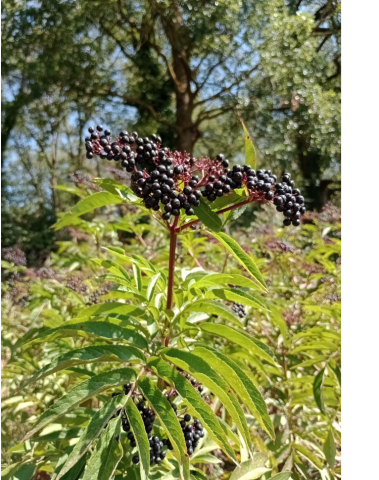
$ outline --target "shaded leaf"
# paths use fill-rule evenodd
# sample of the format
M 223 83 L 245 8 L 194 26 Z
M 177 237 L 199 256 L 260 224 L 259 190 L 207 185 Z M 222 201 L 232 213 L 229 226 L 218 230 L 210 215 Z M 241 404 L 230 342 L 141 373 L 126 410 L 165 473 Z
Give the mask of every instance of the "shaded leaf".
M 129 397 L 126 403 L 125 410 L 133 433 L 135 438 L 139 455 L 140 463 L 139 461 L 140 468 L 140 472 L 141 480 L 146 480 L 149 474 L 150 456 L 150 447 L 145 428 L 141 415 L 135 404 L 131 398 Z
M 305 457 L 317 468 L 321 469 L 323 468 L 323 464 L 318 458 L 315 454 L 314 454 L 308 449 L 302 445 L 295 443 L 294 442 L 293 447 L 296 450 Z
M 329 429 L 328 434 L 323 446 L 323 450 L 327 461 L 331 469 L 334 467 L 336 452 L 336 448 L 335 441 L 334 441 L 332 429 Z
M 213 439 L 222 450 L 235 461 L 234 451 L 230 446 L 226 437 L 218 422 L 218 420 L 210 406 L 203 401 L 199 393 L 193 388 L 192 384 L 175 369 L 162 359 L 155 357 L 151 357 L 148 362 L 148 366 L 156 371 L 157 375 L 163 378 L 175 388 L 184 400 L 188 403 L 193 415 L 200 419 L 203 425 L 207 430 Z
M 121 459 L 123 454 L 123 450 L 120 442 L 116 437 L 119 433 L 121 421 L 120 417 L 110 421 L 107 428 L 100 437 L 94 452 L 87 463 L 87 467 L 82 480 L 111 480 L 114 476 L 117 466 Z
M 319 371 L 314 380 L 313 387 L 313 391 L 315 400 L 318 407 L 322 413 L 324 413 L 324 409 L 323 396 L 322 391 L 324 378 L 325 368 L 324 368 Z
M 145 357 L 141 351 L 131 346 L 121 345 L 100 345 L 98 346 L 92 346 L 70 351 L 58 357 L 33 375 L 33 376 L 20 386 L 20 389 L 23 388 L 32 383 L 56 372 L 71 367 L 71 366 L 97 362 L 116 361 L 129 362 L 140 361 L 145 362 Z
M 124 368 L 100 374 L 90 378 L 75 386 L 67 393 L 46 410 L 39 418 L 30 432 L 25 436 L 24 441 L 32 437 L 37 432 L 41 430 L 45 426 L 66 413 L 72 408 L 93 397 L 109 388 L 135 381 L 136 376 L 135 371 L 130 368 Z
M 263 278 L 253 260 L 240 246 L 236 241 L 224 233 L 216 233 L 210 232 L 236 259 L 250 274 L 257 282 L 258 284 L 266 290 L 266 286 Z
M 202 197 L 200 200 L 200 205 L 197 207 L 193 207 L 195 214 L 206 227 L 213 231 L 218 232 L 220 231 L 222 226 L 222 222 L 220 218 L 209 206 Z
M 270 479 L 268 480 L 289 480 L 292 474 L 290 473 L 292 472 L 282 472 L 270 477 Z
M 216 371 L 212 369 L 210 365 L 199 357 L 191 353 L 182 351 L 172 348 L 165 348 L 160 351 L 166 359 L 193 375 L 198 381 L 202 383 L 217 396 L 227 409 L 241 433 L 250 450 L 252 450 L 251 442 L 244 414 L 233 393 L 228 384 L 224 380 Z
M 60 327 L 42 332 L 29 342 L 22 347 L 26 348 L 38 343 L 49 342 L 53 341 L 59 338 L 76 337 L 81 337 L 88 338 L 93 335 L 98 336 L 102 338 L 114 340 L 121 340 L 131 343 L 140 348 L 146 349 L 148 348 L 148 344 L 145 338 L 135 330 L 136 329 L 132 326 L 121 327 L 112 323 L 98 321 L 100 322 L 83 322 L 71 324 L 65 324 Z
M 56 478 L 58 480 L 78 462 L 88 450 L 93 443 L 103 431 L 104 427 L 116 412 L 120 405 L 124 404 L 126 400 L 126 396 L 116 396 L 107 401 L 93 416 L 88 426 L 84 431 L 68 457 L 63 467 Z
M 143 377 L 138 380 L 139 387 L 145 397 L 150 403 L 165 430 L 168 437 L 173 447 L 174 453 L 179 465 L 181 476 L 184 480 L 189 480 L 189 459 L 187 454 L 184 436 L 175 413 L 170 404 L 163 394 L 149 378 Z

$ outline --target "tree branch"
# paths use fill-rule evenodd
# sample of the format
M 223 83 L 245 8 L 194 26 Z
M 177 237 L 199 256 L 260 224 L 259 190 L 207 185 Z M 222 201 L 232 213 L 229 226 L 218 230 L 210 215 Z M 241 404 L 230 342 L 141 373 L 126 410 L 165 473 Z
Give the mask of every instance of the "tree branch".
M 244 72 L 242 76 L 227 87 L 222 88 L 220 91 L 210 97 L 207 98 L 195 103 L 195 107 L 216 99 L 220 97 L 223 93 L 230 91 L 233 87 L 238 85 L 247 78 L 260 66 L 260 63 L 259 63 L 253 67 L 249 70 Z
M 208 111 L 204 111 L 200 112 L 200 113 L 196 121 L 195 120 L 195 125 L 200 125 L 203 121 L 213 119 L 229 111 L 234 110 L 235 106 L 228 106 L 226 107 L 222 107 Z M 216 113 L 211 113 L 213 112 L 218 112 Z M 204 115 L 201 114 L 204 113 Z
M 160 123 L 168 126 L 178 131 L 178 127 L 173 123 L 166 120 L 160 117 L 160 116 L 150 104 L 136 97 L 128 95 L 123 95 L 106 88 L 104 90 L 104 95 L 109 96 L 115 98 L 119 98 L 123 100 L 124 104 L 134 107 L 140 107 L 150 112 L 153 118 Z

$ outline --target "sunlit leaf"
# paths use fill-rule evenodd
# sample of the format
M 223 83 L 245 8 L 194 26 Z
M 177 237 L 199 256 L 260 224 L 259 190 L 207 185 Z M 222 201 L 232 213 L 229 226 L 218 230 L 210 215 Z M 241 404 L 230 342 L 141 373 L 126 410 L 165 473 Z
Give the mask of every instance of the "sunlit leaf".
M 124 368 L 100 374 L 85 381 L 73 387 L 71 390 L 58 400 L 41 415 L 30 432 L 25 436 L 24 441 L 30 438 L 45 426 L 66 413 L 74 407 L 104 391 L 112 387 L 135 381 L 136 376 L 135 371 L 130 368 Z
M 220 232 L 220 233 L 209 232 L 236 258 L 236 259 L 250 274 L 257 282 L 260 286 L 266 289 L 266 286 L 263 278 L 253 260 L 241 247 L 236 241 L 224 233 Z

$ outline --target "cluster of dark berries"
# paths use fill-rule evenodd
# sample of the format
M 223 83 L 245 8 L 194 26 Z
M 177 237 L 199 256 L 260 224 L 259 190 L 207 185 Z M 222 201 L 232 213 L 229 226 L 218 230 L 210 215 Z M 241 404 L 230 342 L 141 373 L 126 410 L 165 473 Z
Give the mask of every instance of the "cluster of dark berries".
M 110 290 L 110 285 L 106 285 L 94 291 L 90 294 L 87 303 L 87 305 L 91 305 L 100 303 L 104 300 L 101 299 L 102 296 L 107 294 Z
M 304 206 L 304 199 L 299 189 L 295 188 L 295 184 L 289 173 L 285 173 L 282 177 L 282 183 L 277 183 L 275 186 L 275 194 L 274 203 L 276 206 L 277 211 L 282 212 L 286 218 L 283 223 L 285 227 L 291 224 L 295 226 L 300 226 L 300 216 L 305 213 L 306 210 Z
M 243 318 L 246 314 L 244 305 L 243 305 L 239 303 L 233 303 L 232 310 L 241 318 Z
M 198 445 L 200 438 L 204 437 L 204 433 L 202 425 L 199 421 L 195 421 L 191 423 L 188 423 L 191 421 L 191 417 L 189 414 L 185 414 L 183 420 L 180 421 L 180 425 L 182 429 L 186 444 L 188 454 L 191 455 L 193 454 L 194 450 Z
M 201 194 L 200 190 L 196 189 L 198 182 L 198 176 L 192 176 L 189 184 L 184 187 L 182 191 L 177 191 L 176 184 L 177 177 L 184 172 L 185 167 L 178 165 L 173 168 L 162 163 L 158 163 L 155 169 L 148 175 L 138 171 L 132 174 L 133 188 L 137 196 L 144 199 L 144 203 L 146 207 L 155 211 L 160 210 L 160 202 L 164 210 L 162 217 L 165 220 L 169 220 L 170 216 L 179 216 L 181 208 L 188 216 L 195 215 L 192 206 L 199 206 Z M 173 162 L 170 158 L 162 157 L 159 161 L 168 161 Z
M 130 133 L 123 131 L 112 143 L 111 132 L 98 125 L 96 129 L 91 126 L 88 130 L 91 136 L 86 138 L 87 158 L 93 158 L 94 154 L 109 160 L 121 160 L 121 166 L 132 174 L 132 188 L 138 197 L 142 198 L 146 207 L 155 211 L 160 211 L 164 220 L 168 221 L 171 217 L 179 217 L 182 209 L 188 217 L 195 214 L 193 207 L 200 206 L 200 197 L 202 196 L 212 203 L 217 198 L 244 187 L 249 190 L 249 201 L 273 201 L 279 211 L 285 214 L 284 225 L 300 225 L 299 216 L 305 212 L 304 199 L 294 185 L 289 174 L 284 174 L 280 184 L 276 184 L 278 178 L 269 170 L 254 170 L 248 165 L 235 165 L 229 170 L 229 162 L 221 153 L 213 160 L 206 158 L 196 160 L 188 154 L 177 152 L 171 153 L 169 149 L 162 147 L 162 139 L 154 134 L 140 139 L 137 132 Z

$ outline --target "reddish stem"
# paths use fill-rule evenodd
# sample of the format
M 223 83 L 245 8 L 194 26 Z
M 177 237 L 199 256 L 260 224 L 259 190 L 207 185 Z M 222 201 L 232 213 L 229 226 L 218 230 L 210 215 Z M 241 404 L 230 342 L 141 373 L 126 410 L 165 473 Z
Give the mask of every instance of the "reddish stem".
M 176 217 L 174 222 L 170 228 L 170 241 L 169 264 L 168 288 L 167 293 L 167 309 L 172 309 L 173 305 L 173 290 L 174 286 L 175 264 L 176 249 L 177 237 L 176 228 L 178 221 L 179 217 Z

